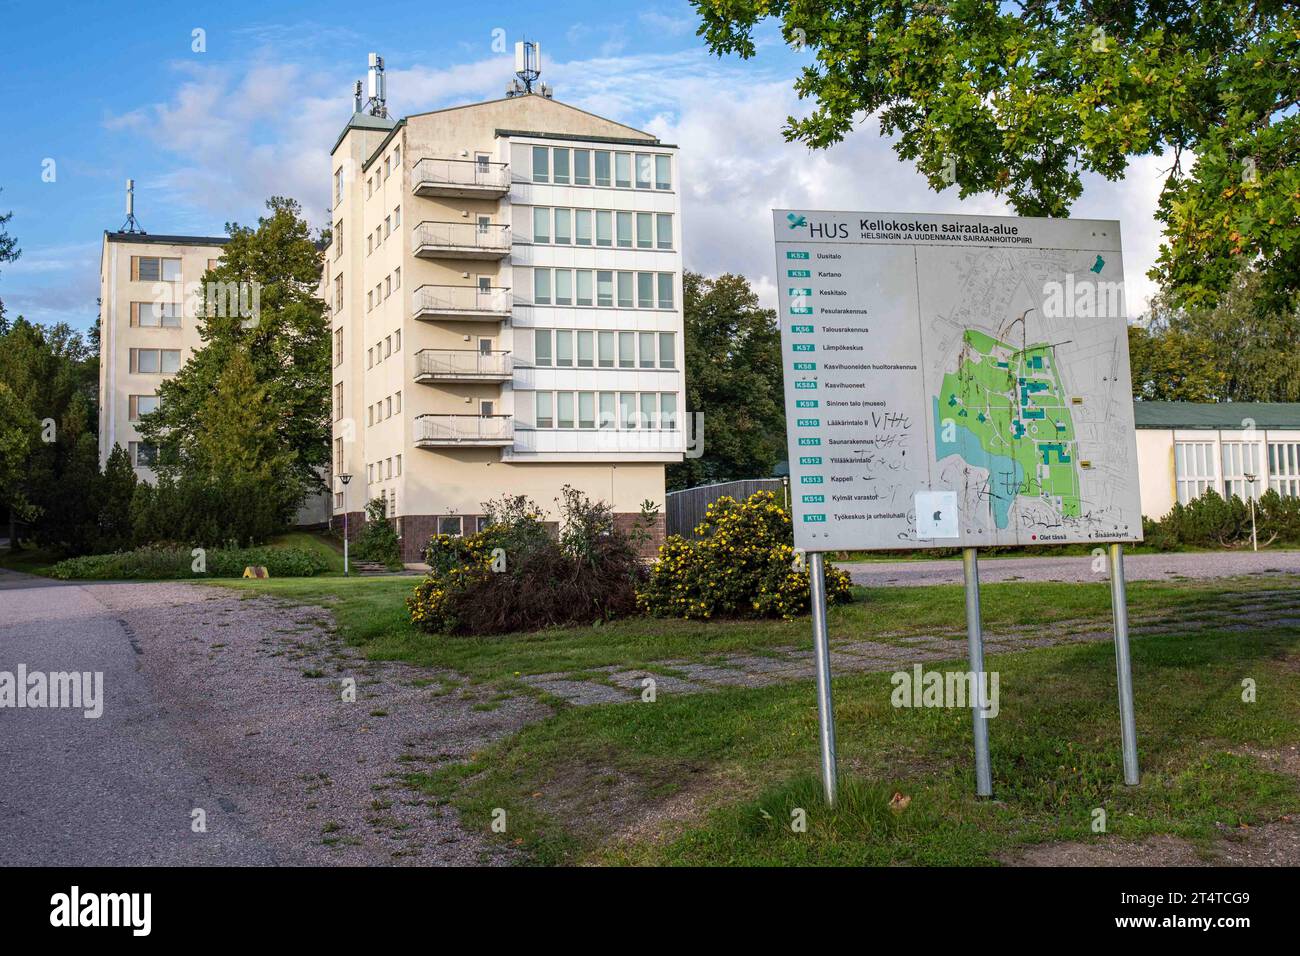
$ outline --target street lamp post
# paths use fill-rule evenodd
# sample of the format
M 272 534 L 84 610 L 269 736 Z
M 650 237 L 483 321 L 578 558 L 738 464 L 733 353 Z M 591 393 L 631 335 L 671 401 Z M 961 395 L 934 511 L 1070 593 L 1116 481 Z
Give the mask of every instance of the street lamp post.
M 1256 519 L 1255 512 L 1255 482 L 1257 475 L 1245 472 L 1244 476 L 1248 483 L 1248 495 L 1250 507 L 1252 526 L 1252 549 L 1257 552 L 1258 548 L 1257 541 Z
M 346 472 L 337 476 L 344 487 L 344 499 L 343 503 L 344 513 L 344 569 L 345 577 L 349 575 L 348 511 L 347 509 L 346 488 L 352 476 Z

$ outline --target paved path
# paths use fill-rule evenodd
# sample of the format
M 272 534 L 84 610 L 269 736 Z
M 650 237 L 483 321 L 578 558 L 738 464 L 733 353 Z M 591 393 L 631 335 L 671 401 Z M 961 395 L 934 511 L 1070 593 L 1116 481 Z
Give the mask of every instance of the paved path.
M 1145 554 L 1125 555 L 1125 574 L 1128 581 L 1220 578 L 1261 574 L 1300 573 L 1300 551 L 1224 552 Z M 1099 574 L 1093 570 L 1094 559 L 1090 556 L 983 558 L 979 566 L 981 583 L 1013 581 L 1057 582 L 1081 582 L 1107 580 L 1106 572 Z M 914 586 L 962 583 L 962 566 L 959 558 L 946 559 L 881 562 L 840 563 L 836 564 L 850 573 L 855 584 L 867 586 Z
M 21 663 L 30 672 L 102 672 L 103 713 L 89 720 L 81 709 L 0 709 L 0 865 L 252 864 L 278 862 L 277 857 L 251 835 L 181 750 L 139 669 L 139 656 L 125 622 L 95 597 L 94 590 L 0 571 L 0 671 L 15 673 Z M 191 831 L 192 809 L 207 808 L 207 835 Z
M 0 865 L 262 864 L 470 864 L 507 861 L 509 851 L 486 839 L 490 820 L 467 823 L 404 785 L 405 775 L 459 760 L 551 711 L 528 696 L 494 702 L 492 688 L 469 687 L 456 675 L 395 663 L 367 661 L 333 635 L 327 613 L 225 589 L 178 583 L 63 583 L 0 571 L 0 671 L 95 671 L 103 673 L 103 715 L 89 720 L 78 710 L 0 709 Z M 206 813 L 206 832 L 192 832 L 193 810 Z M 342 690 L 348 678 L 356 682 L 355 700 L 345 700 Z

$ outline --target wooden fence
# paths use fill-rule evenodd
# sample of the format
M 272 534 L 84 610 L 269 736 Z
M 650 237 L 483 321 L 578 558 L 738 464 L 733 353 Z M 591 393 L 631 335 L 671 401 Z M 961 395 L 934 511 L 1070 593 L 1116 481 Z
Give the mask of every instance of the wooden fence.
M 739 501 L 758 491 L 770 491 L 776 494 L 780 501 L 787 505 L 784 478 L 742 480 L 699 486 L 666 494 L 666 528 L 668 535 L 677 534 L 689 538 L 693 537 L 695 527 L 703 520 L 708 505 L 723 496 L 730 496 Z

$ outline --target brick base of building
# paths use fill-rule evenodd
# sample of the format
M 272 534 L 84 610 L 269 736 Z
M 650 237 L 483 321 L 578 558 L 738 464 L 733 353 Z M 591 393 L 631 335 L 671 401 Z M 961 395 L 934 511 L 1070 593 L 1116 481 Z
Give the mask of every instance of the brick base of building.
M 428 542 L 437 532 L 440 518 L 448 516 L 407 514 L 397 519 L 397 529 L 401 541 L 402 559 L 404 563 L 422 563 L 424 558 L 423 552 Z M 637 553 L 646 558 L 654 558 L 666 537 L 666 518 L 661 513 L 649 528 L 644 528 L 641 513 L 615 513 L 615 527 L 634 538 L 638 532 L 649 537 L 641 537 L 636 542 Z M 466 535 L 474 533 L 478 526 L 478 515 L 462 515 L 462 533 Z M 349 536 L 355 541 L 356 527 L 350 525 Z M 356 516 L 350 516 L 348 520 L 359 527 Z
M 347 516 L 346 525 L 348 543 L 355 543 L 364 527 L 366 517 L 364 512 L 349 512 Z M 343 514 L 333 514 L 330 519 L 329 527 L 332 532 L 343 535 L 345 523 Z

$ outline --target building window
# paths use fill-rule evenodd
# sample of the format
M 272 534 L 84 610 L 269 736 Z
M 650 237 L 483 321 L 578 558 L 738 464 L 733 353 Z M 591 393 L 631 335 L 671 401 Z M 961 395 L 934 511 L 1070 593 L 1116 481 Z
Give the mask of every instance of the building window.
M 537 428 L 554 428 L 553 406 L 554 406 L 553 394 L 549 392 L 536 392 L 536 408 L 535 423 Z
M 570 150 L 566 148 L 553 148 L 553 158 L 552 181 L 556 184 L 568 184 L 570 176 Z
M 182 307 L 179 303 L 141 302 L 132 302 L 130 324 L 134 327 L 157 328 L 181 328 Z
M 619 427 L 626 429 L 635 429 L 637 425 L 635 412 L 636 406 L 635 401 L 636 397 L 634 393 L 620 392 L 619 397 Z
M 676 430 L 676 393 L 660 393 L 660 427 L 667 430 Z
M 342 311 L 343 307 L 343 275 L 341 273 L 335 277 L 334 283 L 335 303 L 335 310 L 336 314 Z
M 157 462 L 157 446 L 152 444 L 139 442 L 129 442 L 129 451 L 133 466 L 139 467 L 151 467 Z
M 619 332 L 619 368 L 635 368 L 635 332 Z
M 564 269 L 555 269 L 554 274 L 554 302 L 557 306 L 562 305 L 571 305 L 573 292 L 572 288 L 573 276 L 572 270 Z
M 655 188 L 661 190 L 667 190 L 671 188 L 671 178 L 670 169 L 671 159 L 669 155 L 660 154 L 655 156 Z
M 621 188 L 629 188 L 632 186 L 631 177 L 631 172 L 632 158 L 630 153 L 626 153 L 621 152 L 615 154 L 615 186 Z
M 662 309 L 670 309 L 674 307 L 674 296 L 673 291 L 674 285 L 673 274 L 669 273 L 658 273 L 658 307 Z
M 592 212 L 588 210 L 575 210 L 575 244 L 582 246 L 592 246 Z
M 651 154 L 637 154 L 636 161 L 636 188 L 651 189 L 653 176 L 654 158 Z
M 143 415 L 151 413 L 159 408 L 159 398 L 155 395 L 129 395 L 129 421 L 138 422 Z
M 154 349 L 138 349 L 132 348 L 129 355 L 130 372 L 142 374 L 173 374 L 180 368 L 180 350 Z
M 132 257 L 132 279 L 143 281 L 165 281 L 169 282 L 180 281 L 182 277 L 181 268 L 181 260 L 177 258 L 149 257 Z
M 343 248 L 343 222 L 340 220 L 336 222 L 332 239 L 334 247 L 334 259 L 338 259 L 341 257 Z
M 400 352 L 401 348 L 401 330 L 399 329 L 394 332 L 393 340 L 394 338 L 394 345 L 393 352 Z
M 598 427 L 603 429 L 608 428 L 615 428 L 617 424 L 617 418 L 615 408 L 615 394 L 611 392 L 600 392 L 599 397 L 599 416 Z
M 455 515 L 449 515 L 447 516 L 440 516 L 438 520 L 438 533 L 455 536 L 461 536 L 463 531 L 463 516 Z
M 557 208 L 554 212 L 554 243 L 566 245 L 571 244 L 572 238 L 571 222 L 572 218 L 572 211 L 568 209 L 561 209 Z
M 615 333 L 611 331 L 601 331 L 598 335 L 598 362 L 600 368 L 614 368 L 615 360 Z
M 593 302 L 593 274 L 591 270 L 578 270 L 576 274 L 576 305 L 581 306 L 591 306 Z
M 336 476 L 343 473 L 343 440 L 341 437 L 334 440 L 334 473 Z
M 556 348 L 555 353 L 555 366 L 560 367 L 573 367 L 573 349 L 572 332 L 568 330 L 556 330 L 555 335 Z
M 632 213 L 619 211 L 616 216 L 617 226 L 617 246 L 623 248 L 631 248 L 633 244 L 633 226 Z
M 675 368 L 675 338 L 674 333 L 669 332 L 667 333 L 659 333 L 659 367 L 665 369 L 670 369 Z
M 1208 489 L 1216 488 L 1218 484 L 1215 467 L 1214 442 L 1176 442 L 1175 447 L 1175 473 L 1177 500 L 1183 505 L 1200 496 Z
M 396 290 L 400 289 L 401 285 L 401 268 L 397 267 L 394 271 L 393 276 L 393 289 Z
M 596 215 L 596 246 L 611 247 L 613 243 L 613 217 L 611 211 L 597 210 Z
M 559 392 L 556 397 L 557 401 L 556 428 L 574 428 L 574 394 L 570 392 Z
M 533 243 L 550 243 L 550 225 L 551 211 L 549 207 L 533 207 Z
M 534 269 L 534 305 L 549 305 L 551 301 L 551 271 L 547 269 Z
M 595 392 L 578 392 L 578 428 L 595 428 Z
M 550 367 L 552 363 L 552 334 L 550 330 L 542 329 L 535 329 L 535 364 L 539 367 Z
M 636 215 L 636 244 L 638 248 L 653 248 L 654 244 L 653 224 L 653 214 L 639 211 Z
M 343 329 L 339 328 L 334 331 L 333 339 L 334 341 L 334 366 L 337 367 L 341 366 L 343 361 Z
M 339 382 L 334 385 L 334 420 L 341 420 L 343 416 L 343 383 Z
M 617 277 L 617 304 L 619 308 L 628 309 L 633 308 L 634 304 L 633 285 L 633 272 L 618 272 Z
M 603 150 L 599 150 L 594 152 L 595 162 L 595 185 L 606 187 L 611 186 L 611 152 Z
M 549 147 L 534 146 L 532 150 L 532 182 L 543 183 L 549 182 Z
M 597 306 L 607 307 L 613 305 L 613 271 L 597 271 L 596 276 Z
M 642 272 L 636 274 L 637 292 L 637 307 L 647 309 L 655 308 L 655 277 L 653 273 Z
M 584 368 L 593 368 L 595 363 L 594 350 L 594 331 L 576 331 L 577 345 L 577 367 Z
M 1270 442 L 1268 446 L 1268 458 L 1270 482 L 1270 488 L 1283 497 L 1300 497 L 1300 442 L 1284 442 L 1280 443 Z
M 574 149 L 573 154 L 573 185 L 590 185 L 590 175 L 591 171 L 590 160 L 590 151 L 585 149 Z
M 1221 446 L 1221 463 L 1225 497 L 1230 498 L 1234 495 L 1245 501 L 1251 498 L 1258 498 L 1261 490 L 1261 477 L 1259 444 L 1251 442 L 1223 442 Z M 1254 476 L 1251 480 L 1247 480 L 1246 475 Z
M 639 335 L 639 347 L 640 367 L 644 369 L 655 367 L 655 333 L 641 332 Z
M 334 201 L 336 206 L 341 203 L 343 196 L 343 168 L 339 167 L 335 172 L 334 177 Z
M 672 218 L 671 214 L 656 214 L 656 238 L 657 248 L 662 249 L 671 249 L 673 246 L 673 239 Z
M 393 216 L 393 224 L 394 228 L 399 228 L 401 225 L 401 208 L 400 205 L 394 208 L 392 216 Z

